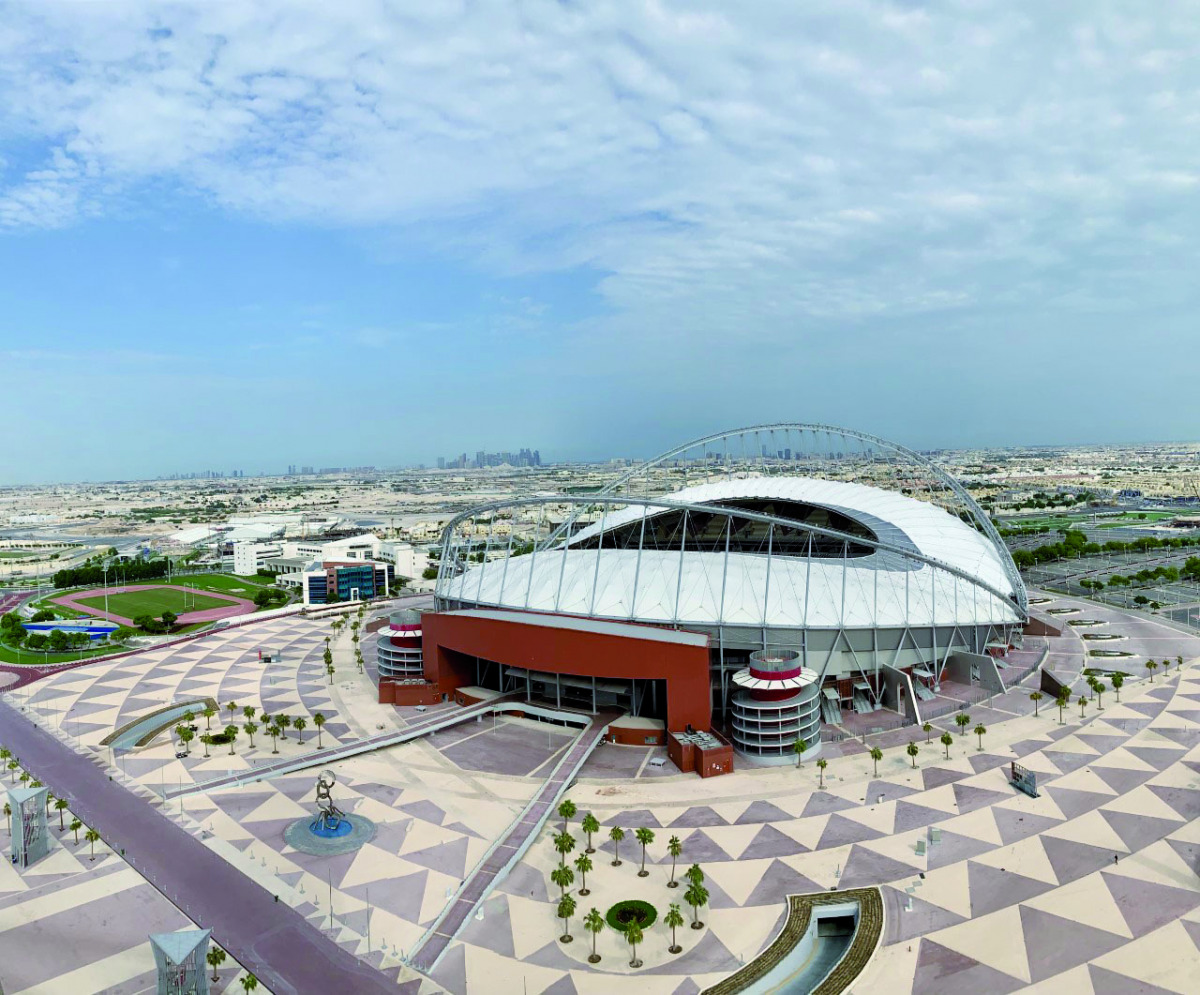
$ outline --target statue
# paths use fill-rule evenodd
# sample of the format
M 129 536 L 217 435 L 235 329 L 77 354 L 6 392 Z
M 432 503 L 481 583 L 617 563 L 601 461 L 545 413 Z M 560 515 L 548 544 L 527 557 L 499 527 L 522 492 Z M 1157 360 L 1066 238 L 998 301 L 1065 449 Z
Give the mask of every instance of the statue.
M 344 814 L 332 801 L 331 791 L 336 779 L 332 771 L 326 770 L 318 775 L 316 787 L 316 801 L 319 813 L 309 826 L 310 830 L 321 835 L 339 835 L 343 826 L 348 824 Z

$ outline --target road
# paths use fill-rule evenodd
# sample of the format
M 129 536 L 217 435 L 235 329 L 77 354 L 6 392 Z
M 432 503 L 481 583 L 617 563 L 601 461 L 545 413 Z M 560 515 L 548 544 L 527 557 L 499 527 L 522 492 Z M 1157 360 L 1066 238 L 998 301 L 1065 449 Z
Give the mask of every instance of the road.
M 109 777 L 106 771 L 30 722 L 21 712 L 0 700 L 0 723 L 5 744 L 29 771 L 60 797 L 69 799 L 71 811 L 87 825 L 98 830 L 105 841 L 193 921 L 212 930 L 218 943 L 276 994 L 323 992 L 394 993 L 397 988 L 389 979 L 350 954 L 259 885 L 249 879 L 146 802 Z

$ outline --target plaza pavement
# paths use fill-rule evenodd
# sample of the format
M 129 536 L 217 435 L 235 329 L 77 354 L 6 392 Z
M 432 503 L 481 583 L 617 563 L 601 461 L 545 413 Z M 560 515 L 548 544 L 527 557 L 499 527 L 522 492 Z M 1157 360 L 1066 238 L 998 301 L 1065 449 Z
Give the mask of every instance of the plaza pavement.
M 937 992 L 1041 990 L 1080 993 L 1189 992 L 1200 964 L 1200 673 L 1177 676 L 1130 680 L 1119 703 L 1110 691 L 1101 712 L 1072 705 L 1062 726 L 1048 700 L 1034 718 L 1026 686 L 967 708 L 989 727 L 981 750 L 975 736 L 959 738 L 952 714 L 939 718 L 933 744 L 912 728 L 871 738 L 886 750 L 877 777 L 860 741 L 831 745 L 824 791 L 813 766 L 748 769 L 712 781 L 644 769 L 651 751 L 602 746 L 570 792 L 581 813 L 592 810 L 605 825 L 579 914 L 626 897 L 646 897 L 663 913 L 682 893 L 666 889 L 665 839 L 674 833 L 684 842 L 681 866 L 700 862 L 711 896 L 703 930 L 679 930 L 683 953 L 672 957 L 661 921 L 648 933 L 635 983 L 619 935 L 607 930 L 599 939 L 600 965 L 587 965 L 588 937 L 576 915 L 572 944 L 561 944 L 550 871 L 557 861 L 546 833 L 452 942 L 428 981 L 417 976 L 400 957 L 441 910 L 449 895 L 522 805 L 567 739 L 515 719 L 471 725 L 338 766 L 338 804 L 378 821 L 379 835 L 358 854 L 314 859 L 284 846 L 281 827 L 310 810 L 311 772 L 189 799 L 181 823 L 243 872 L 265 883 L 341 946 L 415 991 L 611 992 L 618 978 L 646 993 L 693 993 L 725 976 L 768 944 L 779 927 L 786 893 L 880 884 L 886 907 L 884 941 L 857 986 L 859 990 Z M 324 628 L 289 619 L 199 641 L 190 655 L 150 654 L 64 673 L 25 691 L 49 718 L 57 707 L 86 745 L 167 696 L 200 693 L 257 705 L 255 691 L 279 698 L 272 711 L 325 710 L 339 738 L 369 734 L 386 717 L 402 726 L 403 709 L 357 724 L 336 709 L 370 691 L 344 676 L 343 646 L 333 693 L 323 675 Z M 1123 635 L 1127 670 L 1140 675 L 1145 657 L 1198 656 L 1200 640 L 1143 618 L 1063 599 Z M 246 762 L 244 736 L 236 756 L 179 762 L 161 741 L 137 752 L 124 766 L 148 785 L 210 775 Z M 1050 666 L 1077 685 L 1086 646 L 1071 632 L 1051 643 Z M 1007 785 L 1006 766 L 1014 758 L 1039 774 L 1040 799 L 1018 795 Z M 253 646 L 271 642 L 292 645 L 281 670 L 263 673 Z M 634 828 L 653 828 L 648 878 L 638 878 Z M 624 866 L 612 869 L 608 825 L 625 827 Z M 915 771 L 900 747 L 912 737 L 922 744 Z M 956 736 L 949 761 L 936 738 L 944 727 Z

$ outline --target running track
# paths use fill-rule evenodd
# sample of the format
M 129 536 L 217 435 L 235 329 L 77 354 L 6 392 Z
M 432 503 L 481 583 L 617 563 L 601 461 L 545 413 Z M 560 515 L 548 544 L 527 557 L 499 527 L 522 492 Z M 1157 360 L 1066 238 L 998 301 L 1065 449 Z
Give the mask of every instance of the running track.
M 29 771 L 70 804 L 71 811 L 101 834 L 105 841 L 193 921 L 213 931 L 216 941 L 276 994 L 317 992 L 396 993 L 395 984 L 342 948 L 286 904 L 276 902 L 274 897 L 173 822 L 109 777 L 104 770 L 31 723 L 20 711 L 0 700 L 0 722 L 4 730 L 4 743 Z

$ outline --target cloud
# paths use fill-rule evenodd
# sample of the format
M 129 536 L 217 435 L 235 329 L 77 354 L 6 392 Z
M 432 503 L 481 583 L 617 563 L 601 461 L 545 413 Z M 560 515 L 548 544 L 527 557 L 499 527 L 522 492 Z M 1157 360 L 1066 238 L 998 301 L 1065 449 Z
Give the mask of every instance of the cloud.
M 9 7 L 0 38 L 0 125 L 13 138 L 0 179 L 0 227 L 61 227 L 120 207 L 148 182 L 168 182 L 223 209 L 267 220 L 400 232 L 428 248 L 503 276 L 590 267 L 606 302 L 645 340 L 684 326 L 701 341 L 734 331 L 768 340 L 794 334 L 797 320 L 847 321 L 969 308 L 1139 306 L 1196 262 L 1198 155 L 1192 138 L 1200 121 L 1200 3 L 1143 9 L 1116 2 L 1052 5 L 979 0 L 919 4 L 864 0 L 836 4 L 522 3 L 483 2 L 470 8 L 314 1 L 285 4 L 46 3 Z M 384 346 L 396 333 L 368 327 L 353 336 L 362 345 Z M 1146 238 L 1173 259 L 1165 268 L 1144 251 Z M 544 317 L 517 306 L 514 318 Z

